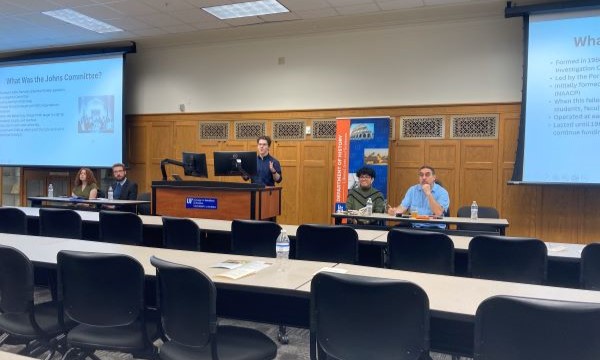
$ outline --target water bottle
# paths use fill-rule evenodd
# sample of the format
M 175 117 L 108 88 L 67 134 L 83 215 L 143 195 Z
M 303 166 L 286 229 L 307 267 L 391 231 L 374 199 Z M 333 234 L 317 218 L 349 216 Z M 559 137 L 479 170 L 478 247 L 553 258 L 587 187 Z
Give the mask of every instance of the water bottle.
M 51 183 L 48 186 L 48 193 L 47 191 L 48 197 L 54 197 L 53 186 Z
M 471 220 L 477 220 L 478 218 L 478 206 L 476 202 L 477 201 L 473 201 L 471 205 Z
M 284 265 L 288 258 L 289 258 L 290 242 L 289 238 L 285 229 L 282 229 L 276 240 L 276 254 L 278 266 L 278 271 L 284 271 Z
M 112 186 L 109 186 L 107 194 L 107 198 L 108 200 L 112 200 L 114 199 L 113 190 Z
M 368 198 L 366 205 L 367 213 L 368 216 L 371 216 L 373 213 L 373 203 L 371 198 Z

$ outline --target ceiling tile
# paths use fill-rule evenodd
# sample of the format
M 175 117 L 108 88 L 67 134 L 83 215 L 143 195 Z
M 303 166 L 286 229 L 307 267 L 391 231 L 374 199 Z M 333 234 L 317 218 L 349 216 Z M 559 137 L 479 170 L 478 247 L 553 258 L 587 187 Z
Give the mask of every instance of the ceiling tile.
M 140 2 L 136 1 L 122 1 L 119 2 L 107 4 L 110 8 L 114 9 L 122 14 L 130 16 L 135 16 L 151 14 L 158 13 L 158 10 L 150 6 Z
M 333 7 L 342 7 L 361 4 L 373 4 L 376 2 L 373 0 L 327 0 L 329 4 Z
M 194 23 L 208 21 L 208 22 L 213 21 L 217 21 L 218 19 L 204 10 L 198 8 L 183 11 L 179 11 L 168 13 L 173 17 L 178 19 L 185 23 L 189 24 Z
M 156 27 L 162 27 L 182 25 L 184 24 L 182 21 L 171 16 L 166 13 L 159 13 L 155 14 L 149 14 L 141 16 L 136 16 L 136 19 L 146 23 L 151 24 Z
M 134 30 L 145 29 L 153 27 L 153 26 L 146 23 L 142 21 L 135 19 L 131 17 L 122 17 L 124 18 L 110 19 L 105 20 L 105 22 L 111 25 L 115 26 L 124 30 Z
M 73 8 L 73 10 L 77 11 L 83 14 L 94 18 L 100 20 L 122 17 L 122 14 L 118 12 L 113 9 L 103 5 L 91 5 L 89 6 L 84 6 Z
M 184 0 L 141 0 L 146 4 L 162 12 L 164 11 L 168 12 L 186 10 L 192 9 L 196 8 L 196 6 Z
M 277 0 L 284 6 L 291 11 L 310 10 L 320 9 L 331 8 L 331 5 L 325 0 Z
M 149 29 L 132 30 L 131 33 L 143 37 L 154 36 L 165 35 L 166 31 L 163 30 L 158 28 L 147 28 Z
M 227 28 L 231 27 L 230 25 L 222 21 L 215 21 L 211 22 L 202 22 L 195 24 L 189 24 L 192 26 L 196 29 L 201 30 L 212 29 Z
M 304 10 L 294 12 L 296 13 L 303 19 L 312 19 L 330 17 L 337 16 L 339 15 L 335 9 L 331 8 L 326 8 L 324 9 Z
M 287 21 L 298 20 L 302 18 L 297 14 L 292 12 L 288 12 L 286 13 L 279 13 L 275 14 L 261 15 L 260 18 L 264 20 L 266 22 Z
M 182 33 L 195 31 L 198 30 L 193 27 L 193 26 L 186 24 L 181 24 L 183 25 L 172 26 L 162 27 L 162 29 L 169 33 Z
M 424 6 L 423 0 L 397 0 L 383 1 L 377 0 L 377 3 L 382 10 L 391 10 L 406 9 L 420 7 Z
M 257 16 L 252 16 L 250 17 L 238 18 L 223 20 L 230 25 L 235 26 L 239 26 L 255 24 L 263 23 L 264 21 L 260 18 Z
M 337 12 L 341 15 L 348 15 L 365 13 L 371 13 L 375 12 L 380 11 L 380 9 L 377 5 L 373 3 L 374 4 L 360 4 L 348 6 L 340 7 L 336 7 Z

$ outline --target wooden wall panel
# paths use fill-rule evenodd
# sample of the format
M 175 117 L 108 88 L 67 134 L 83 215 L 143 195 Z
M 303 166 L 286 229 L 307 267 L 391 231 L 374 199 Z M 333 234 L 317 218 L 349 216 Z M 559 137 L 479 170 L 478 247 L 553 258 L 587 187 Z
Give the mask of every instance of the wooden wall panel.
M 160 162 L 166 158 L 173 158 L 174 154 L 174 149 L 173 145 L 174 141 L 174 129 L 173 122 L 161 121 L 153 122 L 149 129 L 150 149 L 150 159 L 149 163 L 150 167 L 148 172 L 151 180 L 149 182 L 150 184 L 152 180 L 159 180 L 162 178 L 160 167 Z
M 542 188 L 541 197 L 541 202 L 536 213 L 538 218 L 536 223 L 537 227 L 537 237 L 544 239 L 553 239 L 553 241 L 568 242 L 578 243 L 578 234 L 579 216 L 573 216 L 580 211 L 580 198 L 581 188 L 573 187 L 567 187 L 547 186 Z
M 460 194 L 459 202 L 455 208 L 455 212 L 460 207 L 469 205 L 475 200 L 481 206 L 489 206 L 498 208 L 496 201 L 498 156 L 497 151 L 497 142 L 494 140 L 463 140 L 461 143 L 461 162 L 460 171 L 461 175 L 460 182 L 462 186 L 462 190 Z
M 482 205 L 494 205 L 509 222 L 508 234 L 516 236 L 535 236 L 545 240 L 587 243 L 600 239 L 600 222 L 595 221 L 600 215 L 600 189 L 585 187 L 551 187 L 516 185 L 506 185 L 513 171 L 519 130 L 520 104 L 507 104 L 444 105 L 316 110 L 211 113 L 157 114 L 128 116 L 128 153 L 131 166 L 128 175 L 140 184 L 140 190 L 149 191 L 151 181 L 160 179 L 159 161 L 165 157 L 179 157 L 183 148 L 193 144 L 196 151 L 206 153 L 209 166 L 209 173 L 213 174 L 212 152 L 216 150 L 256 150 L 256 141 L 216 141 L 198 140 L 198 122 L 203 121 L 229 121 L 231 126 L 237 120 L 256 120 L 267 121 L 267 132 L 271 129 L 271 120 L 326 120 L 338 117 L 393 116 L 397 130 L 401 116 L 444 115 L 447 129 L 450 117 L 457 114 L 500 114 L 498 138 L 487 140 L 446 138 L 438 140 L 402 140 L 394 139 L 390 141 L 389 202 L 397 206 L 408 187 L 417 183 L 417 170 L 423 163 L 433 166 L 444 186 L 450 193 L 452 215 L 462 205 L 468 205 L 474 199 Z M 330 216 L 333 186 L 333 140 L 312 140 L 309 135 L 304 141 L 282 141 L 272 145 L 272 153 L 281 161 L 284 168 L 283 195 L 283 215 L 278 220 L 287 223 L 331 223 Z M 221 180 L 241 182 L 238 177 Z
M 297 141 L 281 141 L 275 142 L 271 145 L 272 155 L 278 159 L 282 167 L 283 184 L 282 209 L 282 215 L 277 219 L 281 223 L 293 224 L 298 223 L 298 217 L 300 206 L 300 197 L 299 188 L 301 168 L 300 164 L 301 160 L 300 152 L 301 142 Z
M 298 223 L 329 223 L 332 210 L 331 197 L 331 193 L 333 188 L 332 181 L 332 170 L 331 143 L 320 141 L 304 141 L 301 147 L 301 164 L 298 203 L 300 204 L 299 211 Z

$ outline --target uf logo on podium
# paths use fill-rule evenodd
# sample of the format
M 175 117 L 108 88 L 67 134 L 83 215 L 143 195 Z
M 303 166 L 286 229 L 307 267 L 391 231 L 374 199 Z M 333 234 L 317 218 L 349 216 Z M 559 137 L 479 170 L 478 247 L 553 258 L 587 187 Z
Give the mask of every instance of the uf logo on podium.
M 207 209 L 216 210 L 217 208 L 217 199 L 215 198 L 192 197 L 187 197 L 186 199 L 185 206 L 188 209 Z
M 347 210 L 346 205 L 346 203 L 337 202 L 335 206 L 335 212 L 337 213 L 341 213 L 346 211 Z

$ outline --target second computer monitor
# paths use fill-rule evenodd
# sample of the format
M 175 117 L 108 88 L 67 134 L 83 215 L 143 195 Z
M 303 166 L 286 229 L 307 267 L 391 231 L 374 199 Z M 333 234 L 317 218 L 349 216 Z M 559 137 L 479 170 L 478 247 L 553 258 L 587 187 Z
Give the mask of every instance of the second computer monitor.
M 183 152 L 182 159 L 183 166 L 184 170 L 184 174 L 187 176 L 202 177 L 207 178 L 208 174 L 206 158 L 206 154 L 191 153 Z
M 257 174 L 257 156 L 255 151 L 219 151 L 214 153 L 214 164 L 215 176 L 238 176 L 242 175 L 253 176 Z

